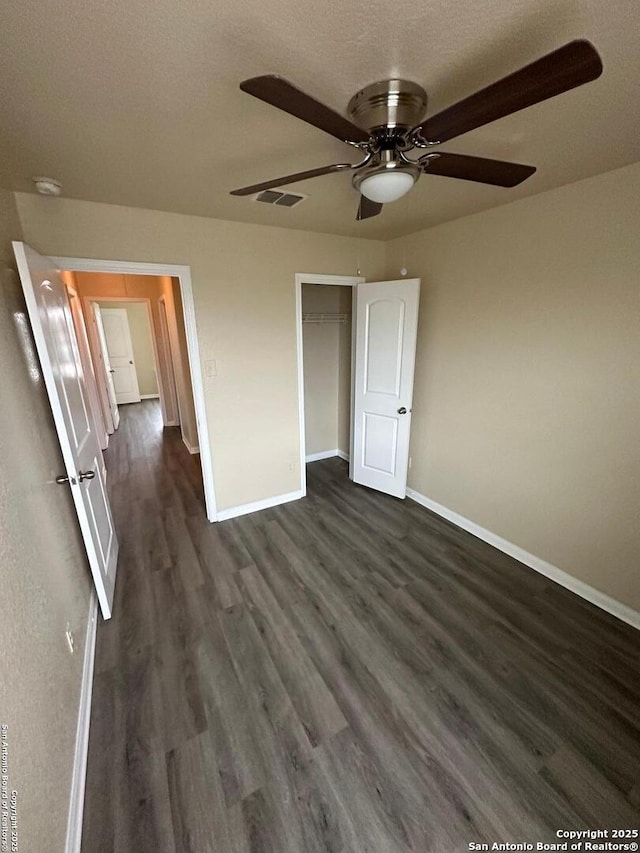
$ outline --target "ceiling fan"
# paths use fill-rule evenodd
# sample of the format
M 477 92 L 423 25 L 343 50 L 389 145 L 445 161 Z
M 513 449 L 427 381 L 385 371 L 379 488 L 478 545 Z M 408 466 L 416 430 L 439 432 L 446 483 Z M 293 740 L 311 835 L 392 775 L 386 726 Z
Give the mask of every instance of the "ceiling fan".
M 409 191 L 423 172 L 505 187 L 514 187 L 529 177 L 537 170 L 532 166 L 446 152 L 430 151 L 434 147 L 469 131 L 596 79 L 602 72 L 602 62 L 595 48 L 587 40 L 575 40 L 425 120 L 427 96 L 423 88 L 414 82 L 401 79 L 386 80 L 366 86 L 351 99 L 347 109 L 349 120 L 303 92 L 286 80 L 276 75 L 259 76 L 241 82 L 240 89 L 328 133 L 361 151 L 364 159 L 357 163 L 340 163 L 293 174 L 234 190 L 230 195 L 247 196 L 269 189 L 328 174 L 345 171 L 354 172 L 352 182 L 361 195 L 357 219 L 362 220 L 379 214 L 384 204 L 399 199 Z M 413 150 L 429 151 L 414 160 L 407 155 Z

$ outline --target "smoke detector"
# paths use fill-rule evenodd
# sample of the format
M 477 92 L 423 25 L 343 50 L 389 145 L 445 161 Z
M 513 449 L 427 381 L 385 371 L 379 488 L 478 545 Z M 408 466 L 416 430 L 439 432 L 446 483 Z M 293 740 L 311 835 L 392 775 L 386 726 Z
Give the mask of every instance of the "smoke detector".
M 57 196 L 61 195 L 62 189 L 62 184 L 58 181 L 52 178 L 44 177 L 35 177 L 32 179 L 39 194 L 50 196 Z

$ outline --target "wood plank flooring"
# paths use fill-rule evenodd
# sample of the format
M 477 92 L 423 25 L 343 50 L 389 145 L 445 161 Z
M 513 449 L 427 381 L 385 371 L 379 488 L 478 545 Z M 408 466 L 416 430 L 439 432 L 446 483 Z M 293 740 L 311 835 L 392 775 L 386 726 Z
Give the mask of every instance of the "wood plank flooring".
M 410 501 L 401 502 L 351 484 L 343 461 L 334 458 L 308 465 L 308 498 L 213 526 L 205 520 L 198 457 L 189 456 L 176 428 L 162 431 L 158 404 L 149 401 L 121 409 L 122 424 L 107 453 L 109 487 L 121 544 L 114 618 L 99 625 L 83 840 L 83 853 L 455 853 L 473 842 L 553 842 L 557 829 L 634 828 L 640 824 L 640 633 Z

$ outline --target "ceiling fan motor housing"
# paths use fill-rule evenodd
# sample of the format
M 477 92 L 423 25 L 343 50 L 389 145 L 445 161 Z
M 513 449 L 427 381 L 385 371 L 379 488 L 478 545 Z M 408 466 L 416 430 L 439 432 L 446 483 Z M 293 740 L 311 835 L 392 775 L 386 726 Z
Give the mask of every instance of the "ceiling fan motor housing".
M 354 95 L 348 105 L 348 116 L 358 126 L 374 135 L 385 134 L 402 135 L 420 124 L 426 115 L 427 105 L 427 95 L 423 88 L 414 82 L 401 79 L 391 79 L 368 85 Z

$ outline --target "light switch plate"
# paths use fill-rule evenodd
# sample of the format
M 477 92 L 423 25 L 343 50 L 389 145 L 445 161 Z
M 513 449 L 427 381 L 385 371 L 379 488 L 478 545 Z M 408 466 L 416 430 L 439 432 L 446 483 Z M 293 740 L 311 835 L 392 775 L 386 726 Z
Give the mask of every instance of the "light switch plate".
M 209 378 L 217 375 L 216 361 L 212 359 L 205 361 L 205 376 Z

